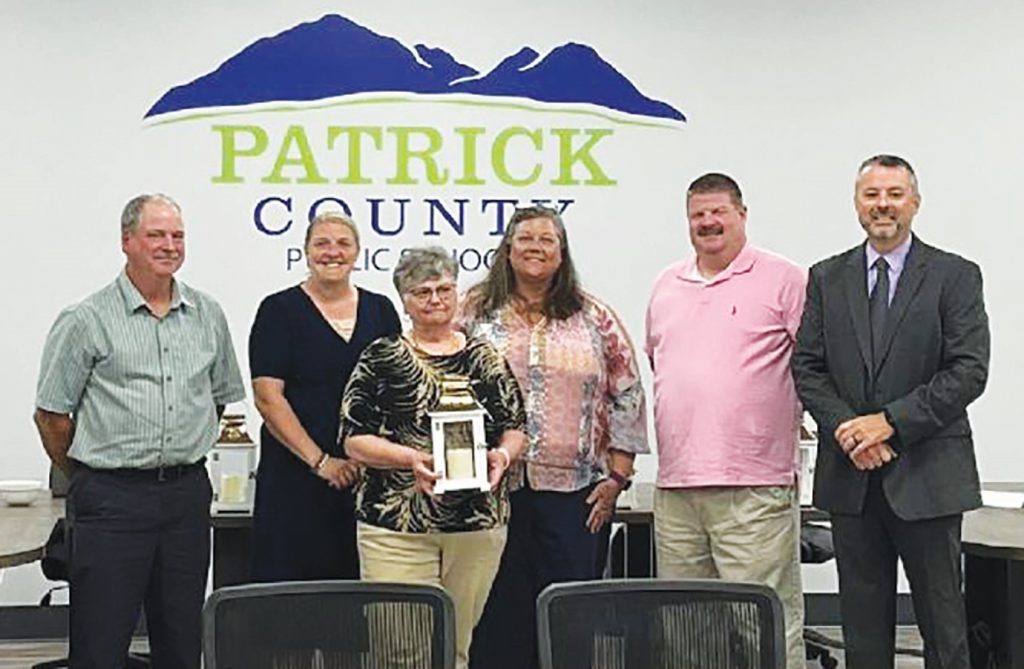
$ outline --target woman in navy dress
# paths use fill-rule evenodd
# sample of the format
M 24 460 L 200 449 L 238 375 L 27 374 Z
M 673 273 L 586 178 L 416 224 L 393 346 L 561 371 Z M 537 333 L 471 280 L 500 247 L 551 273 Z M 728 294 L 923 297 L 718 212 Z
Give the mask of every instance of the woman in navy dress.
M 249 338 L 249 356 L 255 403 L 263 419 L 252 537 L 252 578 L 256 581 L 355 579 L 359 577 L 352 486 L 362 474 L 359 466 L 347 458 L 338 443 L 339 407 L 347 380 L 363 349 L 379 337 L 401 333 L 401 323 L 389 298 L 351 285 L 350 277 L 359 249 L 358 232 L 350 218 L 336 212 L 319 214 L 308 227 L 304 246 L 310 275 L 303 283 L 266 297 L 260 305 Z

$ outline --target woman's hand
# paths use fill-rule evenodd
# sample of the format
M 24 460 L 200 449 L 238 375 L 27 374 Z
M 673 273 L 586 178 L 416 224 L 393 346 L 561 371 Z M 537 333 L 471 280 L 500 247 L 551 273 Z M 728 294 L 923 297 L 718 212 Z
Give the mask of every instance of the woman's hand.
M 418 451 L 414 449 L 409 449 L 411 452 L 411 467 L 414 474 L 417 488 L 422 493 L 432 497 L 434 496 L 434 483 L 441 477 L 433 470 L 433 458 L 430 454 Z
M 491 449 L 487 451 L 488 472 L 488 480 L 491 487 L 491 491 L 495 491 L 499 486 L 503 476 L 508 469 L 511 463 L 511 457 L 507 449 L 500 447 Z
M 361 477 L 362 469 L 359 464 L 349 459 L 333 457 L 328 457 L 323 466 L 316 470 L 317 476 L 324 480 L 332 487 L 340 490 L 354 485 Z
M 346 438 L 344 445 L 346 453 L 354 460 L 368 467 L 379 469 L 396 469 L 413 470 L 416 487 L 421 492 L 430 496 L 434 496 L 434 483 L 441 477 L 433 471 L 433 458 L 431 454 L 409 446 L 402 445 L 374 435 L 359 435 Z
M 592 505 L 587 521 L 587 526 L 591 533 L 597 533 L 608 522 L 612 519 L 616 506 L 617 498 L 621 490 L 620 484 L 611 479 L 604 479 L 597 484 L 586 499 L 586 503 Z

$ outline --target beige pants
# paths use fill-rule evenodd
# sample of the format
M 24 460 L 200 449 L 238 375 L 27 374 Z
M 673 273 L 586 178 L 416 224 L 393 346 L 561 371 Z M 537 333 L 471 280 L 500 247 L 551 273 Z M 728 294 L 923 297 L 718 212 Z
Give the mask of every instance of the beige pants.
M 799 506 L 795 487 L 782 486 L 673 489 L 657 489 L 654 498 L 655 529 L 658 577 L 670 579 L 708 578 L 763 583 L 777 591 L 784 610 L 788 669 L 803 669 L 806 663 L 802 634 L 804 613 L 799 554 Z
M 506 528 L 456 533 L 404 533 L 359 523 L 357 529 L 362 579 L 368 581 L 438 584 L 448 592 L 454 602 L 456 629 L 456 668 L 463 669 L 467 667 L 472 632 L 481 616 L 500 562 L 506 539 Z M 396 666 L 423 666 L 416 660 L 410 657 L 407 661 L 395 661 Z M 422 653 L 424 649 L 414 649 L 414 653 Z M 373 625 L 371 620 L 371 638 L 373 633 Z

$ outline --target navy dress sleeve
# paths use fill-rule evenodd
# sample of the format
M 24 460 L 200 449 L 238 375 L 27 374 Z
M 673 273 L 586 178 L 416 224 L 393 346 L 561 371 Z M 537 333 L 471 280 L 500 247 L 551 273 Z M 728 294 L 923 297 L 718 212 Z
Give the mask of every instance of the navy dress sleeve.
M 268 377 L 284 379 L 287 371 L 288 352 L 290 348 L 287 324 L 287 310 L 279 294 L 267 297 L 261 303 L 258 309 L 250 332 L 249 343 L 249 359 L 251 378 Z

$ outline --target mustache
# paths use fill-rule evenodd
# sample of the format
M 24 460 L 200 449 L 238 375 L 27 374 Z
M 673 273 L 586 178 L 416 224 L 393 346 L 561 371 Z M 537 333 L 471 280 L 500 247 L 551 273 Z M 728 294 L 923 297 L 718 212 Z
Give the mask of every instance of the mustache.
M 722 235 L 724 232 L 724 227 L 717 223 L 716 225 L 704 226 L 697 229 L 697 233 L 698 237 L 702 237 Z

